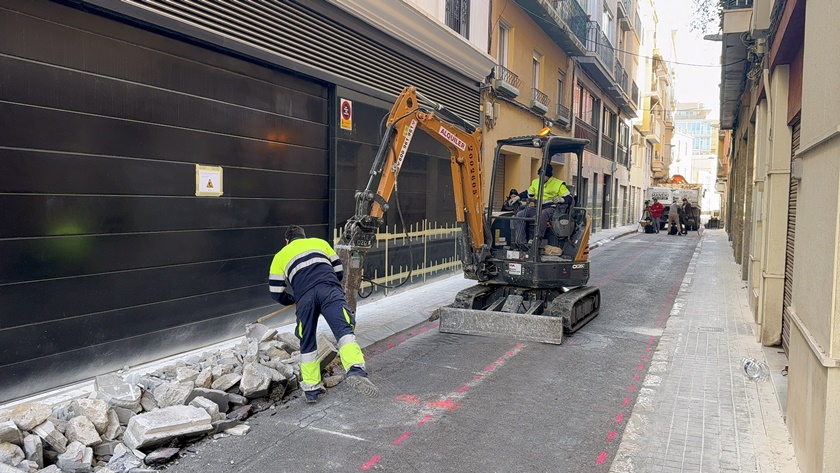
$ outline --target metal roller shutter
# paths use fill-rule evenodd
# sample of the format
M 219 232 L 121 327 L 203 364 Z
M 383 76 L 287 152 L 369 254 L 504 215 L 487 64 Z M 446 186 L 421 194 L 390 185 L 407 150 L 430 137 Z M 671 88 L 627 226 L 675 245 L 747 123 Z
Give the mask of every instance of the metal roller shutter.
M 782 346 L 786 355 L 789 356 L 790 329 L 791 322 L 788 311 L 792 301 L 793 274 L 794 262 L 794 248 L 796 217 L 797 200 L 799 181 L 796 179 L 790 179 L 790 185 L 788 211 L 788 219 L 786 243 L 786 254 L 783 299 L 782 336 Z M 791 145 L 792 158 L 796 155 L 800 144 L 800 117 L 798 114 L 794 119 L 792 126 L 792 147 Z
M 456 80 L 433 68 L 408 58 L 345 24 L 326 17 L 293 1 L 275 2 L 215 2 L 191 0 L 122 0 L 127 3 L 231 39 L 235 41 L 340 77 L 344 77 L 368 87 L 395 97 L 405 86 L 414 85 L 427 96 L 445 105 L 463 117 L 477 124 L 479 119 L 479 94 L 477 85 Z M 94 2 L 106 7 L 102 2 Z
M 505 155 L 500 154 L 494 171 L 494 197 L 493 208 L 497 210 L 502 206 L 508 195 L 509 189 L 506 189 L 505 184 L 505 161 L 506 163 Z M 523 189 L 516 189 L 521 192 Z

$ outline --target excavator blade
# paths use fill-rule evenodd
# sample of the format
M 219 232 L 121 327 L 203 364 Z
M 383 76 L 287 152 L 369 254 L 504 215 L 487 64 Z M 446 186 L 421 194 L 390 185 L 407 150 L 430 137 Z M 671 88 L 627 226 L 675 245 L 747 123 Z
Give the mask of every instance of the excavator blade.
M 439 331 L 446 333 L 476 335 L 508 338 L 554 344 L 561 344 L 563 339 L 564 327 L 563 319 L 554 317 L 483 310 L 448 307 L 442 307 L 440 311 L 440 320 Z

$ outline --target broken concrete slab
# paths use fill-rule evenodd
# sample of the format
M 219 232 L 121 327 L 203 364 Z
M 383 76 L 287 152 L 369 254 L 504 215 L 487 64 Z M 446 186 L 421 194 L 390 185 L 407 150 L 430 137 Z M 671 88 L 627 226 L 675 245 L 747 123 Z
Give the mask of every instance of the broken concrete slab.
M 118 416 L 114 409 L 110 409 L 108 412 L 109 421 L 108 425 L 102 435 L 102 440 L 115 440 L 121 432 L 121 424 Z
M 28 470 L 22 470 L 14 467 L 10 465 L 4 463 L 0 463 L 0 473 L 28 473 Z M 54 473 L 62 473 L 57 467 Z
M 13 421 L 9 420 L 10 421 L 0 422 L 0 442 L 8 442 L 22 447 L 23 441 L 23 436 L 19 428 Z
M 214 434 L 224 431 L 241 423 L 241 421 L 234 419 L 223 419 L 212 422 L 213 430 L 209 433 Z
M 115 453 L 108 462 L 108 468 L 117 473 L 127 473 L 133 469 L 139 468 L 143 466 L 143 460 L 139 458 L 131 451 L 127 450 L 119 453 L 115 452 Z
M 231 400 L 231 394 L 221 390 L 202 388 L 195 388 L 187 399 L 187 404 L 190 404 L 196 397 L 203 397 L 217 404 L 220 412 L 225 413 L 228 411 Z
M 244 420 L 250 415 L 252 407 L 251 405 L 245 405 L 235 409 L 227 414 L 227 419 L 240 420 Z
M 330 338 L 328 338 L 326 334 L 322 333 L 317 336 L 317 344 L 318 358 L 320 361 L 320 365 L 322 370 L 326 368 L 336 357 L 338 353 L 338 350 Z
M 294 334 L 287 332 L 283 332 L 275 335 L 274 339 L 283 342 L 287 345 L 286 349 L 291 355 L 295 352 L 300 350 L 300 341 Z
M 14 466 L 25 460 L 25 455 L 22 449 L 17 445 L 6 442 L 0 442 L 0 463 Z
M 247 324 L 245 328 L 245 335 L 246 339 L 259 342 L 263 342 L 268 340 L 275 336 L 278 330 L 259 323 Z
M 195 380 L 195 387 L 210 388 L 212 384 L 212 374 L 210 370 L 204 370 L 199 373 Z
M 74 416 L 70 415 L 65 419 L 61 419 L 54 417 L 49 417 L 47 420 L 51 422 L 57 430 L 63 434 L 65 430 L 67 425 L 67 421 Z
M 60 432 L 56 429 L 52 422 L 46 420 L 45 422 L 33 428 L 32 432 L 40 437 L 45 444 L 52 448 L 55 452 L 64 453 L 67 445 L 67 438 Z
M 43 453 L 43 442 L 39 436 L 32 434 L 24 437 L 23 448 L 26 460 L 34 461 L 37 464 L 38 468 L 43 468 L 44 464 Z
M 60 469 L 55 464 L 47 466 L 47 467 L 37 471 L 36 473 L 62 473 Z M 0 471 L 0 473 L 4 473 L 2 472 Z
M 197 378 L 200 373 L 199 370 L 189 367 L 180 367 L 176 369 L 176 376 L 175 380 L 179 382 L 186 382 L 188 381 L 194 384 Z
M 102 441 L 100 436 L 92 422 L 84 416 L 77 416 L 70 420 L 65 431 L 65 435 L 70 443 L 75 441 L 81 443 L 87 447 L 98 443 Z
M 107 427 L 109 422 L 109 418 L 108 414 L 109 406 L 106 402 L 100 399 L 76 399 L 70 403 L 69 410 L 74 416 L 84 416 L 92 422 L 98 433 L 104 432 Z
M 218 389 L 216 390 L 226 391 L 230 389 L 240 382 L 242 376 L 233 372 L 222 376 L 214 381 L 211 385 L 212 389 Z
M 154 411 L 137 415 L 131 419 L 122 440 L 129 448 L 138 449 L 158 445 L 176 437 L 199 434 L 209 432 L 212 428 L 210 415 L 201 408 L 180 405 L 160 408 Z
M 234 369 L 234 365 L 226 364 L 220 364 L 213 366 L 210 370 L 211 374 L 214 380 L 216 380 L 227 374 L 232 373 Z
M 96 376 L 94 384 L 98 397 L 113 407 L 119 407 L 131 410 L 135 412 L 139 412 L 140 406 L 140 400 L 142 392 L 141 388 L 135 384 L 130 384 L 124 381 L 120 376 L 113 374 Z
M 162 384 L 155 389 L 153 394 L 159 408 L 163 408 L 173 406 L 184 405 L 188 397 L 194 388 L 194 383 L 190 381 L 188 382 L 179 382 L 175 381 Z
M 122 445 L 122 442 L 117 440 L 110 441 L 105 441 L 98 444 L 92 447 L 95 457 L 108 457 L 106 460 L 113 456 L 116 449 L 118 445 Z
M 24 403 L 15 407 L 10 414 L 10 418 L 17 426 L 20 430 L 27 431 L 31 431 L 34 427 L 43 423 L 52 413 L 52 408 L 46 404 L 35 402 L 30 403 Z
M 90 447 L 86 447 L 78 442 L 71 442 L 67 447 L 66 451 L 58 456 L 57 465 L 63 472 L 72 473 L 89 473 L 92 471 L 93 451 Z
M 158 405 L 151 391 L 144 390 L 141 397 L 141 401 L 140 401 L 142 409 L 148 412 L 158 408 Z
M 132 410 L 119 407 L 113 407 L 112 410 L 117 416 L 119 424 L 123 426 L 127 425 L 127 424 L 131 417 L 137 414 Z

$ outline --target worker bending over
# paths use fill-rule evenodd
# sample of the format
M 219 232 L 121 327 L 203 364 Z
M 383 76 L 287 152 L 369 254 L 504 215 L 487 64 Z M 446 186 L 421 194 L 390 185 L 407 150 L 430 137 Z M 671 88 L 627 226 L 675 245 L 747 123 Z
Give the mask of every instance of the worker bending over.
M 349 308 L 340 282 L 343 276 L 343 267 L 340 259 L 328 242 L 318 238 L 306 238 L 304 230 L 296 225 L 290 225 L 285 234 L 286 246 L 275 255 L 270 267 L 269 286 L 272 297 L 282 305 L 296 304 L 296 335 L 301 340 L 300 361 L 302 384 L 306 402 L 312 403 L 317 402 L 319 393 L 324 390 L 321 377 L 321 368 L 317 350 L 316 333 L 319 314 L 323 314 L 338 343 L 339 356 L 346 373 L 346 381 L 353 388 L 369 396 L 377 396 L 378 388 L 368 379 L 363 354 L 354 336 L 355 316 Z

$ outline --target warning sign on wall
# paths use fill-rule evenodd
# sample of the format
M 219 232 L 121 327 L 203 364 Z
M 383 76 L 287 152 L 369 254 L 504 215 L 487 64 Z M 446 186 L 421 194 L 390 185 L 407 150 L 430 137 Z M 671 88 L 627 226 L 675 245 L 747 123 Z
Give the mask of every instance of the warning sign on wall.
M 196 196 L 220 196 L 223 194 L 222 169 L 221 167 L 196 165 Z
M 340 101 L 340 125 L 341 129 L 348 130 L 352 130 L 352 101 L 341 98 Z

